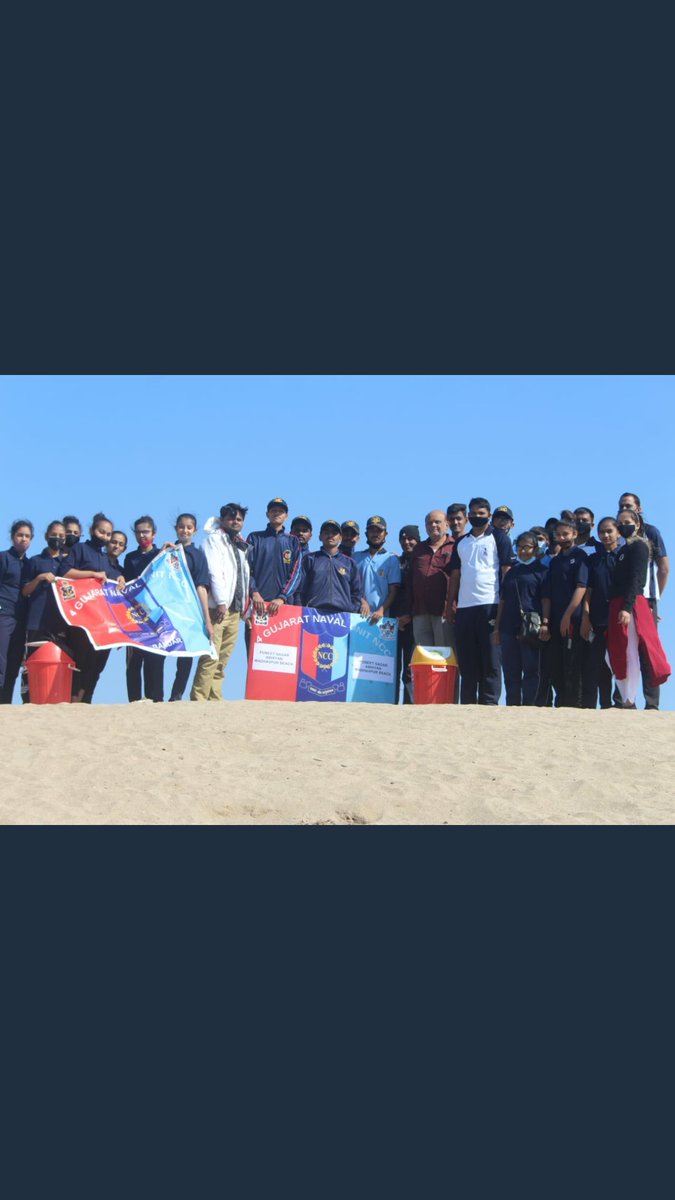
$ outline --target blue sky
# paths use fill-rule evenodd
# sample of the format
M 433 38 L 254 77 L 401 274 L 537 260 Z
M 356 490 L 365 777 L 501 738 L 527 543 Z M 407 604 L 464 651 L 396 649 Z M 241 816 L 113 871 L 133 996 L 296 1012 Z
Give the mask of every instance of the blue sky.
M 10 521 L 27 515 L 36 525 L 35 549 L 44 544 L 41 535 L 49 521 L 73 511 L 86 523 L 99 508 L 129 534 L 134 518 L 147 512 L 155 517 L 161 541 L 169 538 L 173 519 L 181 510 L 195 511 L 201 524 L 230 499 L 250 506 L 245 532 L 264 527 L 266 502 L 275 495 L 285 496 L 292 514 L 308 513 L 316 529 L 327 516 L 364 522 L 372 512 L 386 516 L 390 546 L 398 551 L 397 530 L 406 522 L 422 525 L 426 511 L 479 494 L 513 509 L 518 530 L 540 523 L 563 507 L 590 506 L 598 518 L 615 514 L 618 495 L 628 489 L 641 495 L 646 519 L 660 528 L 672 559 L 675 553 L 673 466 L 667 457 L 675 443 L 674 376 L 150 376 L 4 376 L 0 381 L 4 434 L 1 524 L 7 546 Z M 114 652 L 96 691 L 95 702 L 126 701 L 122 652 Z M 661 634 L 671 663 L 675 663 L 675 577 L 661 602 Z M 243 635 L 226 674 L 225 698 L 243 697 L 245 666 Z M 662 690 L 662 708 L 675 709 L 675 683 Z M 164 679 L 172 680 L 174 667 L 168 663 Z

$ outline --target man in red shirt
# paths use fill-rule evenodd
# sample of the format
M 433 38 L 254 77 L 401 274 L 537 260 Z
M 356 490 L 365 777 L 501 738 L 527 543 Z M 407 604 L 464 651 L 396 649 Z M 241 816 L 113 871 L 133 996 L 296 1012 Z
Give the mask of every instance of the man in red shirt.
M 406 614 L 399 618 L 399 626 L 403 630 L 412 618 L 415 645 L 442 646 L 452 646 L 452 629 L 443 615 L 445 609 L 449 579 L 447 573 L 455 542 L 449 534 L 446 514 L 441 510 L 434 510 L 424 519 L 428 537 L 418 544 L 413 551 L 406 584 Z

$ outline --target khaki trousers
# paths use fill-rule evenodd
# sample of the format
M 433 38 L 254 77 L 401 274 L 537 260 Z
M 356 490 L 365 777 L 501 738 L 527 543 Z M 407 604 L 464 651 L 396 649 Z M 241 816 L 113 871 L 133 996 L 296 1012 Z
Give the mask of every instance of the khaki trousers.
M 241 619 L 239 612 L 229 612 L 222 621 L 216 622 L 217 610 L 209 610 L 213 629 L 213 643 L 219 658 L 215 661 L 207 656 L 200 657 L 190 695 L 191 701 L 222 701 L 222 684 L 225 668 L 236 645 Z

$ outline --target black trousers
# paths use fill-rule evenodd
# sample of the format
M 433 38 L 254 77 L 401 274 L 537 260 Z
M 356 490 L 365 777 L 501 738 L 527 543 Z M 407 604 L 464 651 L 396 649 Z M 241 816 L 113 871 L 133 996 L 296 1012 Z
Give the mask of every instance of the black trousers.
M 551 633 L 549 645 L 549 665 L 551 682 L 555 692 L 554 707 L 582 707 L 582 668 L 583 642 L 577 629 L 571 638 L 563 638 L 558 629 Z
M 612 673 L 606 662 L 606 645 L 605 630 L 595 629 L 593 642 L 583 642 L 582 655 L 582 707 L 595 709 L 599 698 L 601 708 L 606 709 L 612 707 Z
M 157 702 L 162 702 L 164 697 L 163 688 L 164 656 L 133 648 L 127 651 L 127 661 L 126 674 L 128 698 L 129 702 L 142 700 L 142 688 L 144 683 L 145 698 Z
M 457 609 L 455 623 L 456 650 L 460 674 L 460 700 L 462 704 L 472 704 L 497 705 L 501 694 L 501 648 L 491 642 L 498 605 L 490 605 L 480 605 Z
M 0 704 L 11 704 L 15 685 L 24 655 L 26 633 L 25 622 L 25 617 L 19 619 L 1 614 L 0 619 L 0 673 L 2 677 L 2 684 L 0 688 Z
M 403 704 L 412 704 L 411 692 L 411 675 L 410 664 L 415 645 L 412 621 L 402 630 L 398 630 L 396 680 L 396 698 L 395 703 L 399 703 L 401 695 L 403 689 Z
M 65 648 L 75 660 L 77 671 L 73 673 L 72 696 L 77 696 L 79 692 L 83 690 L 82 703 L 91 703 L 96 685 L 110 655 L 110 650 L 96 650 L 91 644 L 84 630 L 74 627 L 69 629 L 68 642 Z
M 540 690 L 540 664 L 542 643 L 534 645 L 526 641 L 518 639 L 515 635 L 504 632 L 501 636 L 502 662 L 507 706 L 533 706 L 537 704 Z
M 179 658 L 176 662 L 176 673 L 170 696 L 170 701 L 180 701 L 182 698 L 187 686 L 194 661 L 192 658 Z

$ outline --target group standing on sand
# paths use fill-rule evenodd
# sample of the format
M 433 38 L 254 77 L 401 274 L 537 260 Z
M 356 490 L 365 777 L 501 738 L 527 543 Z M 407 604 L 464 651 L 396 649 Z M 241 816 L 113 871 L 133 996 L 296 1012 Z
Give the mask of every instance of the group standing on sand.
M 658 634 L 658 602 L 668 580 L 669 560 L 659 529 L 645 522 L 639 496 L 628 491 L 620 496 L 616 514 L 596 522 L 593 511 L 584 505 L 513 536 L 514 515 L 506 504 L 493 510 L 485 496 L 427 513 L 424 539 L 417 524 L 404 525 L 399 532 L 400 555 L 387 549 L 387 521 L 379 514 L 366 519 L 364 549 L 356 549 L 362 532 L 356 520 L 324 519 L 319 530 L 320 549 L 311 552 L 312 522 L 306 515 L 294 516 L 287 533 L 288 504 L 278 495 L 267 503 L 267 528 L 242 536 L 248 508 L 231 501 L 205 523 L 202 548 L 192 545 L 198 528 L 196 515 L 182 512 L 175 522 L 175 540 L 158 547 L 156 521 L 144 514 L 133 525 L 136 547 L 128 551 L 126 537 L 103 512 L 94 515 L 85 541 L 79 520 L 71 515 L 48 524 L 43 550 L 29 557 L 34 531 L 31 521 L 18 519 L 11 525 L 9 549 L 0 553 L 0 703 L 11 703 L 22 661 L 41 643 L 50 639 L 66 647 L 78 666 L 72 699 L 89 704 L 111 651 L 93 649 L 85 633 L 67 625 L 58 611 L 51 586 L 56 577 L 113 581 L 120 587 L 138 577 L 163 547 L 181 543 L 202 608 L 205 627 L 218 656 L 199 658 L 190 694 L 192 702 L 221 701 L 223 676 L 244 622 L 248 650 L 252 613 L 274 615 L 283 604 L 303 605 L 324 612 L 354 612 L 375 623 L 385 615 L 398 618 L 397 702 L 412 703 L 410 664 L 415 645 L 452 647 L 459 667 L 458 698 L 462 704 L 498 704 L 504 682 L 506 704 L 585 708 L 636 707 L 641 680 L 646 709 L 659 709 L 659 689 L 671 673 Z M 126 681 L 129 701 L 164 699 L 164 656 L 130 647 L 127 651 Z M 179 659 L 169 699 L 179 702 L 187 690 L 193 660 Z

